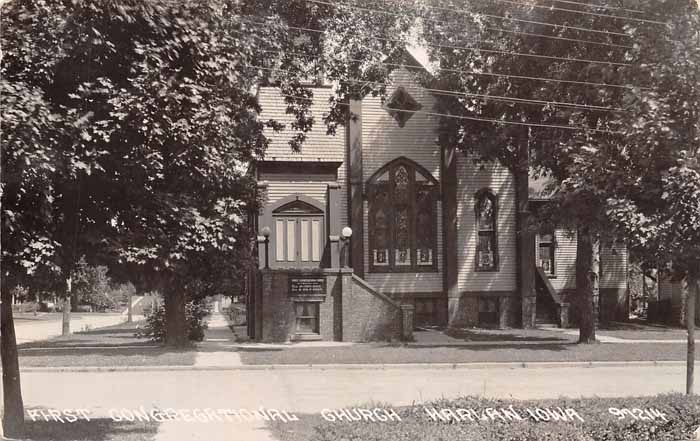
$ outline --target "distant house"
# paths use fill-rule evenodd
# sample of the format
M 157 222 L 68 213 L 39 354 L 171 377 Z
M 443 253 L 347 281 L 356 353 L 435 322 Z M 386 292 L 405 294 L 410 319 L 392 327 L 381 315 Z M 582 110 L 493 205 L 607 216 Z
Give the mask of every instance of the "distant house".
M 321 122 L 333 90 L 328 87 L 314 87 L 312 111 L 316 124 L 299 152 L 292 152 L 288 142 L 293 132 L 269 133 L 272 141 L 264 159 L 253 165 L 264 207 L 253 219 L 258 235 L 259 268 L 251 276 L 248 303 L 249 334 L 256 340 L 278 341 L 319 339 L 353 341 L 406 338 L 416 325 L 530 327 L 539 322 L 565 325 L 575 277 L 575 238 L 559 230 L 533 236 L 518 234 L 518 211 L 515 176 L 498 163 L 479 164 L 455 150 L 441 148 L 436 141 L 439 116 L 430 114 L 439 98 L 419 85 L 411 71 L 418 63 L 408 54 L 404 65 L 392 73 L 393 88 L 385 101 L 371 96 L 348 103 L 353 117 L 331 137 Z M 622 247 L 602 251 L 601 319 L 624 318 L 626 301 L 626 250 Z M 291 124 L 284 99 L 276 87 L 261 87 L 258 94 L 263 120 L 273 118 Z M 534 252 L 519 263 L 522 240 L 534 241 Z M 525 279 L 536 280 L 534 292 L 521 289 Z M 348 240 L 342 234 L 345 226 L 353 231 Z

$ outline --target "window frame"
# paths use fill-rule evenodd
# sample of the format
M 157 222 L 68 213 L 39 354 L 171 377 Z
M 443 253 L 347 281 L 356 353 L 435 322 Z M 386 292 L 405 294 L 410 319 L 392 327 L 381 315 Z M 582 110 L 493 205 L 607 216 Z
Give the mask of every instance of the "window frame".
M 320 335 L 320 302 L 316 301 L 298 300 L 294 300 L 294 335 Z M 300 319 L 312 319 L 314 324 L 311 331 L 306 331 L 300 330 L 299 323 Z M 298 307 L 306 303 L 312 310 L 313 314 L 305 316 L 298 314 Z
M 439 183 L 428 170 L 408 158 L 400 157 L 386 164 L 374 173 L 366 183 L 367 192 L 366 197 L 368 204 L 367 214 L 368 220 L 368 263 L 370 273 L 411 273 L 438 272 L 438 219 Z M 401 166 L 405 167 L 409 175 L 408 194 L 408 209 L 410 264 L 406 265 L 396 265 L 396 253 L 398 240 L 395 225 L 391 220 L 396 218 L 397 204 L 393 203 L 383 207 L 389 220 L 387 230 L 387 264 L 376 264 L 374 254 L 375 248 L 375 216 L 377 209 L 375 201 L 379 191 L 386 191 L 391 200 L 396 187 L 395 173 Z M 432 263 L 420 265 L 419 260 L 420 256 L 417 226 L 419 213 L 419 207 L 418 198 L 421 184 L 427 187 L 432 220 L 430 236 L 432 259 Z M 416 174 L 420 174 L 425 181 L 416 181 Z M 387 181 L 379 181 L 387 172 L 389 176 Z M 383 190 L 381 186 L 389 187 Z
M 537 266 L 540 267 L 548 278 L 557 278 L 557 245 L 556 234 L 555 230 L 542 230 L 537 235 Z M 539 264 L 541 260 L 542 243 L 546 244 L 549 244 L 549 251 L 551 262 L 552 267 L 550 272 L 548 272 Z M 543 235 L 547 235 L 551 236 L 551 240 L 548 243 L 547 241 L 543 242 L 542 237 Z
M 498 225 L 499 205 L 498 196 L 494 191 L 489 188 L 482 188 L 474 194 L 475 229 L 476 235 L 476 241 L 474 266 L 476 272 L 500 272 L 500 260 L 498 242 Z M 491 233 L 493 237 L 493 265 L 489 267 L 484 267 L 479 264 L 480 243 L 480 239 L 482 231 Z M 493 224 L 491 229 L 486 229 L 482 230 L 481 225 L 481 214 L 480 209 L 482 201 L 485 197 L 491 200 L 493 208 Z
M 270 255 L 270 262 L 277 268 L 316 268 L 322 266 L 325 243 L 326 218 L 323 209 L 307 201 L 298 199 L 283 204 L 273 210 L 271 216 L 271 237 L 269 249 Z M 307 244 L 308 260 L 302 260 L 303 253 L 302 248 L 303 244 L 302 221 L 308 221 L 308 233 L 307 238 L 309 243 Z M 289 260 L 289 245 L 288 236 L 290 232 L 290 223 L 293 223 L 294 245 L 294 259 Z M 314 240 L 318 240 L 318 260 L 314 260 Z M 318 234 L 316 238 L 313 237 L 313 226 L 316 221 L 318 226 Z M 283 222 L 282 229 L 282 237 L 279 237 L 278 226 L 279 221 Z M 278 253 L 281 249 L 283 258 L 280 261 Z

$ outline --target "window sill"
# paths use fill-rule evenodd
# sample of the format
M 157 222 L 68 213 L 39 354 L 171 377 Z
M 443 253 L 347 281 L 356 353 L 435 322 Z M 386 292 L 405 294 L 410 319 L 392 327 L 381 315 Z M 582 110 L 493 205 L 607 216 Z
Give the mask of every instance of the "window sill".
M 369 273 L 388 274 L 420 273 L 437 273 L 439 272 L 438 268 L 433 266 L 417 267 L 405 267 L 393 268 L 382 266 L 371 266 L 370 264 Z
M 307 334 L 302 333 L 298 333 L 293 335 L 292 335 L 290 339 L 292 342 L 309 341 L 321 341 L 322 337 L 318 334 L 309 333 Z

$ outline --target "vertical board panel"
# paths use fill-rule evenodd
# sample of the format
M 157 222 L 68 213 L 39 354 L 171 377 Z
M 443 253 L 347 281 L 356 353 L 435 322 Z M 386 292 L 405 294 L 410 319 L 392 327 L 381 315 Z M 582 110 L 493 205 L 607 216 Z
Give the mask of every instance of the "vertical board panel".
M 292 219 L 286 220 L 287 224 L 287 238 L 286 242 L 287 246 L 287 261 L 296 261 L 296 221 Z
M 276 233 L 275 237 L 276 245 L 276 261 L 284 261 L 284 242 L 285 244 L 284 235 L 284 227 L 285 221 L 281 219 L 276 219 Z
M 300 222 L 300 245 L 301 261 L 305 262 L 309 262 L 309 249 L 310 245 L 309 230 L 310 229 L 309 220 L 303 218 Z
M 313 220 L 312 223 L 311 240 L 312 260 L 315 262 L 320 261 L 321 236 L 320 221 L 318 220 Z

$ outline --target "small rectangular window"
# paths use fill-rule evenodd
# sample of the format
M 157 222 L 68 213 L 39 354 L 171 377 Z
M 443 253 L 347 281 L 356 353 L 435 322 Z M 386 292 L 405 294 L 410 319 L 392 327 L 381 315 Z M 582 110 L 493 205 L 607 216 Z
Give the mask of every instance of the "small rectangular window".
M 303 334 L 319 334 L 319 302 L 295 302 L 296 328 L 296 333 Z

